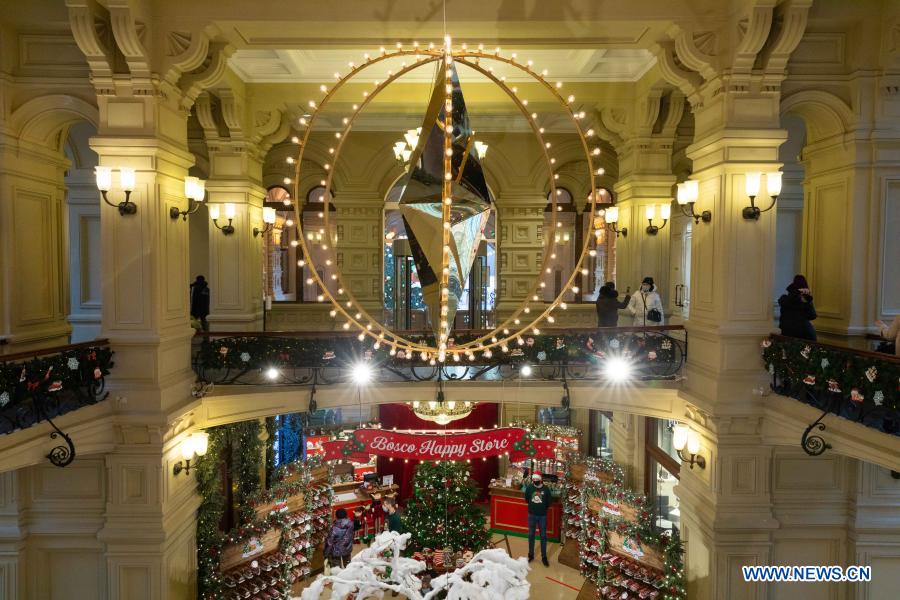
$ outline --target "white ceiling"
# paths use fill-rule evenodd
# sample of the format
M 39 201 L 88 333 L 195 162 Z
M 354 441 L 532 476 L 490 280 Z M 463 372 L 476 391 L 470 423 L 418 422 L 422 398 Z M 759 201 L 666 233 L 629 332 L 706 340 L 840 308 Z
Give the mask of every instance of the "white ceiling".
M 333 73 L 347 74 L 350 60 L 358 65 L 365 61 L 362 51 L 341 49 L 289 49 L 285 50 L 244 49 L 235 51 L 228 62 L 236 74 L 246 82 L 267 83 L 314 83 L 333 80 Z M 504 49 L 503 55 L 508 57 L 515 51 L 518 62 L 533 61 L 536 73 L 547 68 L 549 78 L 572 82 L 597 82 L 636 81 L 654 65 L 655 57 L 646 49 L 532 49 L 528 50 Z M 408 57 L 389 59 L 371 67 L 353 79 L 362 82 L 370 82 L 384 79 L 388 70 L 397 70 L 403 60 L 410 61 Z M 493 66 L 496 76 L 506 76 L 510 82 L 529 81 L 531 77 L 501 62 L 482 60 L 483 66 Z M 424 66 L 403 76 L 403 81 L 418 82 L 432 82 L 433 68 Z M 467 80 L 481 80 L 484 76 L 468 70 Z M 375 49 L 369 53 L 375 56 L 379 50 Z

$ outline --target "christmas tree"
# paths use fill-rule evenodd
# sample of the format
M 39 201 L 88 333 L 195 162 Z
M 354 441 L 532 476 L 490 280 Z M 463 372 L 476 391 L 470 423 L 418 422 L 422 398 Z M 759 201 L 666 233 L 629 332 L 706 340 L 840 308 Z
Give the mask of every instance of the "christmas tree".
M 437 463 L 423 462 L 417 467 L 413 483 L 413 494 L 407 504 L 404 519 L 404 529 L 413 535 L 407 547 L 407 551 L 419 551 L 425 548 L 439 549 L 449 547 L 454 550 L 469 550 L 476 552 L 486 547 L 489 539 L 484 513 L 474 505 L 478 492 L 475 482 L 470 478 L 467 463 L 442 461 Z

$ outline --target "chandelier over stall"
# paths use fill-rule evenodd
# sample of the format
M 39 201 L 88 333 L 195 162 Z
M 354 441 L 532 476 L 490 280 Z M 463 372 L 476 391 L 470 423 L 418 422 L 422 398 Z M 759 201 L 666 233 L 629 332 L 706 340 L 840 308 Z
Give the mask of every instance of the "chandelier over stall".
M 556 254 L 556 231 L 562 224 L 553 220 L 545 234 L 546 244 L 538 275 L 525 298 L 506 320 L 492 330 L 468 342 L 454 346 L 449 338 L 454 316 L 492 208 L 491 200 L 480 161 L 486 147 L 474 139 L 456 67 L 460 63 L 494 83 L 513 101 L 537 139 L 548 171 L 552 214 L 557 214 L 557 162 L 538 115 L 528 107 L 528 100 L 481 62 L 501 62 L 531 77 L 563 107 L 581 143 L 588 168 L 589 189 L 596 189 L 594 175 L 603 175 L 603 168 L 595 169 L 592 161 L 601 151 L 587 143 L 594 135 L 593 129 L 583 130 L 580 123 L 586 113 L 574 109 L 575 96 L 561 96 L 562 82 L 548 83 L 546 70 L 537 74 L 530 61 L 518 63 L 515 53 L 505 58 L 499 48 L 454 48 L 448 35 L 443 47 L 413 45 L 411 49 L 398 42 L 395 52 L 381 48 L 377 56 L 364 55 L 364 63 L 358 66 L 351 62 L 348 75 L 335 74 L 336 84 L 330 89 L 322 84 L 323 99 L 308 101 L 310 116 L 299 119 L 299 125 L 306 128 L 302 138 L 293 138 L 299 146 L 299 157 L 287 159 L 295 167 L 295 177 L 284 182 L 295 186 L 294 197 L 301 197 L 299 186 L 304 153 L 316 122 L 328 102 L 348 82 L 369 67 L 391 58 L 413 59 L 412 64 L 402 63 L 400 69 L 362 94 L 362 100 L 352 105 L 352 113 L 342 119 L 343 129 L 334 133 L 335 145 L 328 149 L 332 161 L 325 165 L 323 227 L 300 232 L 298 239 L 311 276 L 307 283 L 315 283 L 320 290 L 319 301 L 332 303 L 331 318 L 342 319 L 342 329 L 358 331 L 359 340 L 371 339 L 375 348 L 388 345 L 391 355 L 430 362 L 473 360 L 477 351 L 488 357 L 496 350 L 508 352 L 510 346 L 524 344 L 523 334 L 538 334 L 540 322 L 554 323 L 553 311 L 566 309 L 565 293 L 578 293 L 578 276 L 587 274 L 586 261 L 601 235 L 605 220 L 597 218 L 597 195 L 591 194 L 589 222 L 594 224 L 594 235 L 586 236 L 575 266 L 549 305 L 541 300 Z M 421 130 L 408 137 L 408 162 L 405 149 L 388 148 L 384 151 L 402 155 L 409 168 L 403 180 L 400 207 L 435 338 L 409 339 L 387 327 L 366 311 L 343 280 L 340 270 L 331 276 L 337 287 L 333 292 L 324 282 L 308 247 L 316 243 L 332 264 L 338 264 L 335 239 L 330 234 L 332 183 L 341 150 L 362 110 L 385 88 L 410 71 L 436 62 L 439 69 Z M 299 202 L 296 206 L 298 228 L 302 222 Z

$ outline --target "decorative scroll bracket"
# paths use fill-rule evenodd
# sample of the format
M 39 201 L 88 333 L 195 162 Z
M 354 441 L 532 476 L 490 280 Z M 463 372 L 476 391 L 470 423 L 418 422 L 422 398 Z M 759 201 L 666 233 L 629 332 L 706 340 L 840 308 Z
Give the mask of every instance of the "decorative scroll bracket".
M 824 431 L 826 427 L 821 421 L 830 411 L 830 406 L 823 411 L 822 415 L 807 427 L 804 431 L 801 438 L 801 447 L 809 456 L 818 456 L 822 454 L 827 450 L 832 449 L 831 444 L 827 443 L 819 434 L 811 435 L 812 430 L 816 428 L 820 431 Z
M 49 418 L 44 419 L 56 430 L 50 433 L 51 439 L 62 438 L 66 445 L 61 444 L 53 448 L 46 456 L 53 465 L 62 468 L 67 466 L 73 462 L 76 454 L 74 444 L 70 436 L 57 427 L 53 421 Z

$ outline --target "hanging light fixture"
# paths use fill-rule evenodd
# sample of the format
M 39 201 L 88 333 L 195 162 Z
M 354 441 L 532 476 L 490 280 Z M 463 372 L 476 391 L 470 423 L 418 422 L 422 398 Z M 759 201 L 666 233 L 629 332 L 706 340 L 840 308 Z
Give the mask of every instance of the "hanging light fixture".
M 468 401 L 462 402 L 457 402 L 453 401 L 445 402 L 442 379 L 438 379 L 439 388 L 437 393 L 436 400 L 425 402 L 414 401 L 409 404 L 415 415 L 421 419 L 434 422 L 440 425 L 446 425 L 454 421 L 470 415 L 476 404 Z

